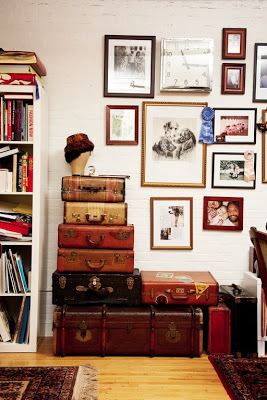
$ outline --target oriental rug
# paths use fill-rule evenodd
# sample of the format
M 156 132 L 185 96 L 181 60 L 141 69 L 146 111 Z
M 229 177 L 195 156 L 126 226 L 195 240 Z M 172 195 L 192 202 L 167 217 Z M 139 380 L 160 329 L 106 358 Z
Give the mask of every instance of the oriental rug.
M 97 377 L 98 373 L 94 366 L 87 364 L 82 366 L 39 367 L 0 367 L 0 400 L 77 400 L 97 400 L 97 390 L 98 386 Z
M 218 375 L 228 394 L 232 400 L 267 400 L 267 358 L 258 358 L 254 359 L 236 358 L 232 356 L 222 356 L 210 355 L 209 359 Z

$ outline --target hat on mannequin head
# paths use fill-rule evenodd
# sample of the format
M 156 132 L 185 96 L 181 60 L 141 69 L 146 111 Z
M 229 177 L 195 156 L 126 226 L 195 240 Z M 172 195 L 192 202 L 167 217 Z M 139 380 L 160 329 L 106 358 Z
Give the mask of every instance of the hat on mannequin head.
M 67 144 L 65 148 L 64 149 L 65 155 L 65 159 L 67 163 L 70 163 L 75 159 L 82 153 L 88 152 L 88 151 L 92 152 L 94 148 L 94 144 L 90 141 L 87 135 L 83 133 L 78 133 L 72 135 L 67 138 Z

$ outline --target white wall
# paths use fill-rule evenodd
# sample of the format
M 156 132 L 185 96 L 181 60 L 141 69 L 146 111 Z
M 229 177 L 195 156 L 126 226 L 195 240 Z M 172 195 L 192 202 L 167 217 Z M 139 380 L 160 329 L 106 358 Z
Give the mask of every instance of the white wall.
M 96 146 L 88 164 L 94 165 L 98 174 L 128 174 L 132 177 L 127 183 L 126 201 L 129 205 L 129 223 L 135 224 L 135 266 L 140 269 L 175 270 L 210 270 L 221 284 L 242 283 L 243 271 L 248 271 L 248 257 L 250 242 L 248 233 L 250 225 L 265 231 L 267 186 L 261 183 L 261 134 L 257 132 L 257 143 L 253 148 L 257 154 L 257 175 L 256 190 L 211 189 L 211 154 L 215 151 L 244 151 L 248 146 L 209 146 L 207 153 L 207 184 L 205 189 L 185 188 L 146 188 L 140 186 L 142 122 L 141 113 L 142 99 L 103 98 L 104 34 L 155 35 L 157 39 L 156 56 L 155 101 L 207 101 L 211 107 L 258 107 L 258 123 L 266 104 L 252 103 L 254 42 L 266 43 L 267 0 L 227 0 L 221 1 L 181 0 L 45 0 L 0 1 L 1 6 L 0 21 L 0 46 L 7 50 L 30 50 L 36 52 L 47 68 L 46 87 L 49 97 L 49 210 L 47 252 L 47 265 L 43 272 L 42 313 L 40 317 L 44 333 L 50 336 L 52 332 L 51 275 L 56 268 L 57 252 L 57 225 L 63 221 L 63 205 L 60 194 L 62 176 L 70 174 L 70 167 L 65 161 L 63 152 L 67 136 L 79 132 L 87 133 Z M 160 40 L 164 37 L 206 37 L 215 39 L 215 47 L 213 91 L 209 94 L 193 94 L 159 93 L 160 54 Z M 194 247 L 192 251 L 150 251 L 150 215 L 149 198 L 155 196 L 193 197 Z M 246 80 L 246 90 L 244 95 L 220 95 L 222 27 L 247 27 Z M 242 232 L 210 231 L 202 229 L 203 196 L 244 196 L 244 228 Z M 105 146 L 105 108 L 107 104 L 122 105 L 139 104 L 139 146 Z

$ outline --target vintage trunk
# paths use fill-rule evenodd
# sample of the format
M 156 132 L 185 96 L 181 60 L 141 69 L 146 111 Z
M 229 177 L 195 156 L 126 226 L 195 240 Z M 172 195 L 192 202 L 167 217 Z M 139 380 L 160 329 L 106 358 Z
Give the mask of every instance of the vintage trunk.
M 157 307 L 152 306 L 134 307 L 115 307 L 103 305 L 103 306 L 78 307 L 72 306 L 56 307 L 53 318 L 53 350 L 55 355 L 81 354 L 92 355 L 139 355 L 194 356 L 201 356 L 203 343 L 203 317 L 201 309 L 190 306 L 184 307 Z
M 212 306 L 208 307 L 209 318 L 208 321 L 208 354 L 218 354 L 231 355 L 231 310 L 227 307 L 225 303 L 221 302 L 216 306 Z
M 134 245 L 134 225 L 120 226 L 109 226 L 87 225 L 79 226 L 81 225 L 60 224 L 58 227 L 58 246 L 63 248 L 89 248 L 122 249 L 133 249 Z
M 99 272 L 118 273 L 133 273 L 134 267 L 134 250 L 115 249 L 117 250 L 109 249 L 88 249 L 66 248 L 58 248 L 57 267 L 57 272 L 86 272 L 95 273 Z
M 107 304 L 116 305 L 123 305 L 136 306 L 141 303 L 141 275 L 138 269 L 135 267 L 133 274 L 113 274 L 105 273 L 101 274 L 79 273 L 66 273 L 54 272 L 52 278 L 52 302 L 56 305 L 62 305 L 66 304 L 73 305 Z
M 248 294 L 242 287 L 232 284 L 231 286 L 225 285 L 220 286 L 220 296 L 228 307 L 231 309 L 232 323 L 231 348 L 231 353 L 236 357 L 257 357 L 257 298 Z
M 62 178 L 62 187 L 61 192 L 63 201 L 100 202 L 125 202 L 125 177 L 92 176 L 77 176 L 66 176 Z
M 219 296 L 219 285 L 210 272 L 172 271 L 141 271 L 142 287 L 142 304 L 167 304 L 208 305 L 217 305 Z
M 64 202 L 64 224 L 75 224 L 82 225 L 86 224 L 95 225 L 127 225 L 127 203 L 115 203 L 93 202 Z

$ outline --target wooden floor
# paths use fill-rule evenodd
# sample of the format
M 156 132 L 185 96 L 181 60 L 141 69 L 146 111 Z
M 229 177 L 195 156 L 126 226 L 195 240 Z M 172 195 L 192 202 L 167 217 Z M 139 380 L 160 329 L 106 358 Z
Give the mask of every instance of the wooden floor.
M 39 349 L 37 353 L 2 353 L 0 357 L 0 366 L 41 366 L 80 365 L 89 363 L 95 366 L 99 372 L 99 400 L 230 400 L 210 362 L 205 354 L 198 358 L 176 357 L 114 357 L 67 356 L 63 357 L 54 356 L 52 352 L 52 338 L 44 338 L 41 342 Z

